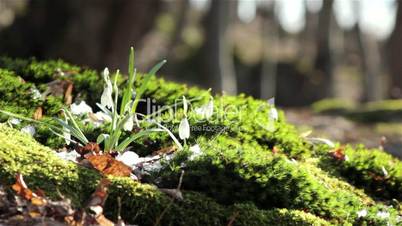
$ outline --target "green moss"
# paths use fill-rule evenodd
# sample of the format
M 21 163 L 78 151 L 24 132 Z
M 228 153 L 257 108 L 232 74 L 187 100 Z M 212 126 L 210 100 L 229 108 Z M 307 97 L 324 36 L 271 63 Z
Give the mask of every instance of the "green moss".
M 295 162 L 280 154 L 273 155 L 262 150 L 259 146 L 246 143 L 240 143 L 235 139 L 219 136 L 212 140 L 200 138 L 198 142 L 205 154 L 197 160 L 187 162 L 186 173 L 183 183 L 185 188 L 202 192 L 224 204 L 232 204 L 236 202 L 252 202 L 262 209 L 277 208 L 282 208 L 303 210 L 339 223 L 350 221 L 356 218 L 357 211 L 364 208 L 370 208 L 377 205 L 373 200 L 362 192 L 342 181 L 332 177 L 309 162 Z M 167 167 L 162 173 L 155 176 L 163 178 L 163 184 L 170 186 L 177 182 L 171 178 L 176 178 Z M 180 165 L 180 163 L 170 164 L 170 168 L 175 169 L 174 165 Z
M 402 200 L 402 164 L 399 160 L 383 151 L 374 149 L 370 150 L 366 149 L 364 146 L 360 146 L 355 149 L 349 146 L 345 146 L 344 152 L 347 157 L 347 161 L 340 161 L 332 158 L 328 152 L 322 155 L 321 159 L 320 166 L 326 169 L 331 168 L 332 171 L 348 180 L 348 181 L 356 186 L 363 188 L 368 192 L 375 195 L 376 197 L 380 197 L 388 199 L 395 199 Z
M 260 210 L 252 205 L 238 204 L 234 206 L 225 206 L 218 204 L 213 200 L 198 193 L 184 191 L 184 200 L 172 202 L 170 198 L 152 186 L 138 183 L 129 178 L 111 178 L 112 184 L 106 206 L 107 216 L 116 217 L 117 196 L 122 198 L 122 216 L 128 223 L 139 223 L 143 225 L 153 225 L 157 219 L 161 217 L 160 225 L 221 225 L 226 224 L 235 212 L 239 212 L 234 221 L 234 225 L 260 225 L 260 223 L 271 223 L 278 222 L 278 225 L 310 225 L 315 222 L 319 225 L 329 225 L 326 221 L 310 214 L 299 211 L 273 209 L 275 210 Z M 51 150 L 37 143 L 28 136 L 4 125 L 0 125 L 0 165 L 0 179 L 3 184 L 10 185 L 14 182 L 15 173 L 22 173 L 29 187 L 43 189 L 50 198 L 58 198 L 57 190 L 67 197 L 72 199 L 75 206 L 82 206 L 94 190 L 100 178 L 99 174 L 94 171 L 60 159 L 53 154 Z M 161 215 L 166 208 L 166 214 Z

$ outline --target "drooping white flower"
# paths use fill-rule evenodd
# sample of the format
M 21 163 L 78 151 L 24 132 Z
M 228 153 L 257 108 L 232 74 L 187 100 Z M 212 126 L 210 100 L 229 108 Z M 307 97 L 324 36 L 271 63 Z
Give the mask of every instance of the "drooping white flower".
M 71 113 L 75 115 L 81 115 L 89 113 L 92 113 L 92 108 L 88 105 L 87 105 L 85 101 L 81 101 L 78 105 L 74 103 L 71 106 Z
M 132 114 L 125 123 L 124 122 L 123 129 L 126 131 L 132 131 L 134 124 L 134 118 Z
M 37 132 L 36 131 L 35 127 L 31 125 L 28 125 L 24 127 L 20 130 L 23 132 L 30 134 L 31 136 L 35 136 L 33 135 Z
M 182 119 L 179 125 L 179 135 L 180 139 L 184 140 L 189 138 L 190 134 L 190 128 L 189 123 L 186 117 Z
M 16 118 L 12 118 L 8 121 L 12 124 L 15 125 L 19 125 L 21 122 L 22 121 Z
M 105 82 L 105 86 L 103 92 L 101 96 L 101 105 L 105 107 L 112 108 L 113 104 L 113 100 L 112 95 L 113 87 L 109 76 L 109 72 L 108 68 L 105 68 L 103 74 Z
M 96 118 L 98 121 L 107 122 L 111 122 L 112 120 L 111 116 L 101 111 L 99 111 L 94 114 Z
M 137 163 L 141 162 L 141 157 L 140 159 L 137 153 L 131 151 L 127 151 L 122 154 L 116 157 L 116 159 L 122 162 L 127 165 L 132 167 L 136 165 Z
M 366 209 L 364 209 L 357 212 L 358 219 L 359 218 L 361 218 L 367 216 L 367 212 L 368 213 Z
M 268 115 L 269 119 L 271 119 L 275 121 L 277 121 L 279 117 L 277 109 L 275 107 L 271 107 L 269 110 Z
M 192 161 L 196 158 L 202 154 L 202 152 L 200 147 L 197 143 L 196 145 L 191 146 L 189 149 L 191 153 L 191 154 L 188 159 L 191 161 Z
M 384 219 L 389 218 L 390 214 L 389 212 L 385 211 L 378 211 L 377 213 L 377 217 L 382 218 L 380 219 Z
M 213 114 L 214 106 L 212 97 L 211 100 L 207 103 L 204 105 L 200 107 L 195 109 L 195 113 L 202 117 L 203 118 L 207 119 L 211 117 Z

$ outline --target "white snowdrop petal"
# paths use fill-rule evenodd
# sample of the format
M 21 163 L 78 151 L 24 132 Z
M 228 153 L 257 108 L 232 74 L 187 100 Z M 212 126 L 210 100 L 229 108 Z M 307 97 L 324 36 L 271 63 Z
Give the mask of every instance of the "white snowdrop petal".
M 271 119 L 277 121 L 278 119 L 279 118 L 277 109 L 273 107 L 271 107 L 268 114 L 269 114 L 269 119 Z
M 70 108 L 71 108 L 71 113 L 75 115 L 81 115 L 89 113 L 92 113 L 92 108 L 88 105 L 87 105 L 85 101 L 81 101 L 80 104 L 76 105 L 78 104 L 73 103 Z
M 109 75 L 109 71 L 107 67 L 106 67 L 103 72 L 104 77 L 108 77 Z
M 187 119 L 188 118 L 183 118 L 180 123 L 179 126 L 179 135 L 180 139 L 185 140 L 183 139 L 188 139 L 190 135 L 190 128 L 189 123 Z
M 134 120 L 133 116 L 130 116 L 128 120 L 124 123 L 123 128 L 125 131 L 131 131 L 133 128 L 134 124 Z
M 31 136 L 35 136 L 34 135 L 36 132 L 36 130 L 34 126 L 30 125 L 24 127 L 20 130 L 23 132 L 30 134 Z
M 101 96 L 101 105 L 105 107 L 111 108 L 113 105 L 112 91 L 112 87 L 108 85 L 106 86 L 105 87 Z
M 99 111 L 95 113 L 95 117 L 100 121 L 111 122 L 112 120 L 111 116 L 108 115 L 100 111 Z

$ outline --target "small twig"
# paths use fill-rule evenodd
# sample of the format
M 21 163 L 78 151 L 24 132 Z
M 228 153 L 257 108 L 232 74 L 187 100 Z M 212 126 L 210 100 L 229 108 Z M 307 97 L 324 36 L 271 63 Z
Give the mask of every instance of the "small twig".
M 232 226 L 236 218 L 238 217 L 239 213 L 237 210 L 236 213 L 235 211 L 229 219 L 229 221 L 227 225 L 228 226 Z
M 178 185 L 177 190 L 180 190 L 182 185 L 182 181 L 184 176 L 184 172 L 186 171 L 182 170 L 181 173 L 179 180 L 179 181 Z
M 166 213 L 167 211 L 174 202 L 175 198 L 171 197 L 171 199 L 169 203 L 159 216 L 155 222 L 154 226 L 155 226 L 159 225 L 163 217 Z M 177 190 L 179 191 L 181 187 L 184 174 L 185 171 L 183 170 L 182 169 L 181 174 L 179 180 L 178 187 L 177 185 Z

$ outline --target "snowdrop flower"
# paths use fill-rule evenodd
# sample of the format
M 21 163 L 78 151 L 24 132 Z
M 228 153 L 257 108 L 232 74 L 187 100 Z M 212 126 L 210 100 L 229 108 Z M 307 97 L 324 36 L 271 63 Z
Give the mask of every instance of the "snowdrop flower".
M 109 72 L 108 68 L 105 68 L 103 74 L 106 85 L 105 86 L 103 92 L 101 96 L 101 105 L 105 107 L 112 108 L 113 104 L 113 100 L 112 95 L 113 87 L 109 76 Z
M 186 117 L 182 119 L 179 125 L 179 135 L 180 139 L 184 140 L 189 138 L 190 134 L 190 128 L 189 123 Z
M 31 88 L 32 97 L 34 100 L 39 99 L 43 96 L 41 94 L 40 91 L 36 88 Z
M 134 118 L 132 114 L 125 123 L 124 122 L 123 129 L 126 131 L 132 131 L 134 124 Z
M 188 159 L 191 161 L 192 161 L 197 157 L 201 155 L 202 153 L 200 146 L 197 144 L 192 146 L 189 149 L 191 153 L 191 154 Z
M 364 209 L 357 212 L 358 219 L 359 218 L 361 218 L 367 216 L 367 212 L 368 213 L 366 209 Z
M 213 110 L 214 104 L 213 106 L 213 101 L 212 97 L 211 97 L 209 102 L 206 104 L 200 107 L 195 109 L 196 114 L 200 115 L 201 117 L 206 119 L 210 118 L 213 114 Z
M 81 101 L 78 105 L 74 103 L 71 106 L 71 113 L 75 115 L 81 115 L 89 113 L 92 113 L 92 108 L 88 105 L 87 105 L 85 101 Z
M 137 153 L 131 151 L 127 151 L 122 154 L 116 157 L 116 159 L 120 161 L 129 166 L 134 166 L 141 161 L 141 157 L 140 159 Z
M 275 107 L 271 107 L 268 113 L 269 117 L 269 119 L 273 119 L 275 121 L 279 120 L 277 119 L 279 118 L 277 109 Z
M 384 219 L 389 218 L 390 214 L 389 212 L 385 211 L 378 211 L 377 213 L 377 217 L 382 218 L 380 219 Z
M 30 134 L 31 136 L 35 136 L 34 135 L 36 132 L 36 130 L 34 126 L 30 125 L 24 127 L 20 130 L 23 132 Z
M 275 107 L 275 98 L 271 98 L 267 101 L 268 103 L 271 107 L 269 110 L 268 115 L 269 119 L 271 119 L 275 121 L 279 120 L 277 119 L 279 118 L 277 109 Z
M 112 120 L 111 116 L 110 116 L 106 114 L 101 111 L 99 111 L 94 114 L 97 119 L 98 120 L 100 121 L 111 122 Z
M 12 124 L 15 125 L 19 125 L 21 122 L 22 121 L 16 118 L 12 118 L 8 121 Z

